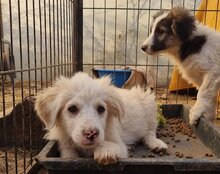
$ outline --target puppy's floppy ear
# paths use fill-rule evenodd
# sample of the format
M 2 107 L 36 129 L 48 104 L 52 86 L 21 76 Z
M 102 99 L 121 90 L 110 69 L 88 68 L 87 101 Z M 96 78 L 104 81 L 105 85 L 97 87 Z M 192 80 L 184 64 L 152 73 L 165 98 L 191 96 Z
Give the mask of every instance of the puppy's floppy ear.
M 195 17 L 192 15 L 191 15 L 189 11 L 181 7 L 174 7 L 170 12 L 168 16 L 172 19 L 172 24 L 171 28 L 173 32 L 176 36 L 178 36 L 181 41 L 185 41 L 188 40 L 194 30 L 196 30 L 195 21 Z
M 111 92 L 110 97 L 106 99 L 106 103 L 108 108 L 109 116 L 114 116 L 118 118 L 120 122 L 121 120 L 124 116 L 125 114 L 124 105 L 122 101 L 115 91 L 110 91 L 112 90 L 108 91 Z
M 125 113 L 123 101 L 121 99 L 116 89 L 117 88 L 112 85 L 112 80 L 110 76 L 105 76 L 97 80 L 101 85 L 105 94 L 102 94 L 105 96 L 104 99 L 107 105 L 108 109 L 108 114 L 109 116 L 113 116 L 118 117 L 118 118 L 120 121 L 123 116 L 124 118 Z
M 50 87 L 46 89 L 40 94 L 37 97 L 36 95 L 35 105 L 35 109 L 37 112 L 37 114 L 44 123 L 46 127 L 46 129 L 50 129 L 55 125 L 57 116 L 59 115 L 64 104 L 64 102 L 61 97 L 60 95 L 61 89 L 60 91 L 59 82 L 60 84 L 63 78 L 62 78 L 58 80 L 54 87 Z

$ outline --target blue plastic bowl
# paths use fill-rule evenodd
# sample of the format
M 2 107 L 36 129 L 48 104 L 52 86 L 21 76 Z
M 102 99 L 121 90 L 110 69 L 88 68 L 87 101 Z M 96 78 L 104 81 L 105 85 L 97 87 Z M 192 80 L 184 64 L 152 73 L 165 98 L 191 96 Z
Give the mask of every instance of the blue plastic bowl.
M 94 69 L 94 72 L 95 70 L 98 74 L 98 77 L 102 77 L 105 76 L 110 75 L 112 79 L 112 83 L 116 86 L 118 87 L 122 87 L 128 79 L 129 78 L 131 74 L 131 70 L 130 69 L 124 70 L 118 70 L 102 69 Z

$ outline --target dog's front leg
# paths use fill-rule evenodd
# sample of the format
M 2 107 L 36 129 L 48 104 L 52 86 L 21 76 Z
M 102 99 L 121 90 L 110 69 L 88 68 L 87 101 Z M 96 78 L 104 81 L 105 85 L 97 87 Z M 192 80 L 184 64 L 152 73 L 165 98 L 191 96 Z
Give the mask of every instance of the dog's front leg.
M 105 140 L 95 149 L 94 154 L 94 158 L 98 163 L 106 165 L 109 164 L 117 162 L 119 158 L 127 158 L 128 154 L 128 152 L 127 148 L 122 139 L 120 135 L 120 132 L 119 123 L 117 119 L 113 117 L 109 117 L 107 123 L 105 131 Z
M 126 148 L 126 146 L 120 146 L 120 145 L 113 142 L 107 141 L 105 141 L 97 147 L 94 152 L 94 160 L 96 161 L 100 164 L 104 164 L 105 165 L 115 163 L 121 158 L 125 158 L 127 157 L 127 153 L 122 153 Z M 121 149 L 124 148 L 125 148 L 125 149 Z
M 144 138 L 144 143 L 152 150 L 158 151 L 158 152 L 162 151 L 166 151 L 167 147 L 168 148 L 166 144 L 161 140 L 156 137 L 156 135 L 155 131 L 151 130 L 149 130 Z
M 195 104 L 190 111 L 189 116 L 189 120 L 191 125 L 193 125 L 197 124 L 198 120 L 201 116 L 205 116 L 208 119 L 212 121 L 215 119 L 216 111 L 216 109 L 217 93 L 220 86 L 220 76 L 219 74 L 209 73 L 210 74 L 206 74 L 203 80 L 203 82 L 199 89 L 197 96 L 197 100 Z

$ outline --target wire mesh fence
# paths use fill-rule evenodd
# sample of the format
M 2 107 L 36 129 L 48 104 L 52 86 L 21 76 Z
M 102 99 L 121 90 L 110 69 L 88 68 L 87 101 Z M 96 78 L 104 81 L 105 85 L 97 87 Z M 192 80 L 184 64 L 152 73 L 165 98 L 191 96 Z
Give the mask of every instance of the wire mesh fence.
M 54 1 L 56 0 L 22 0 L 10 1 L 0 1 L 0 36 L 1 40 L 0 45 L 1 50 L 0 63 L 1 94 L 0 99 L 0 153 L 0 173 L 26 173 L 29 166 L 33 164 L 33 158 L 42 148 L 44 143 L 42 139 L 43 135 L 41 130 L 44 128 L 36 117 L 33 107 L 34 100 L 32 96 L 36 95 L 38 91 L 52 84 L 56 77 L 61 75 L 70 76 L 78 69 L 77 61 L 81 59 L 79 52 L 80 50 L 78 43 L 82 36 L 78 30 L 82 30 L 80 27 L 80 14 L 79 7 L 82 6 L 80 1 L 62 0 Z
M 196 97 L 196 89 L 181 78 L 180 73 L 175 73 L 172 71 L 178 71 L 176 68 L 167 56 L 157 56 L 145 55 L 140 48 L 142 44 L 148 36 L 150 31 L 150 25 L 152 21 L 152 16 L 160 10 L 169 10 L 176 6 L 186 7 L 192 13 L 196 15 L 198 11 L 203 13 L 204 18 L 209 14 L 213 13 L 216 25 L 213 27 L 217 29 L 217 21 L 219 8 L 218 1 L 213 2 L 214 7 L 208 9 L 209 0 L 159 0 L 155 1 L 147 0 L 121 0 L 123 1 L 116 0 L 112 1 L 104 0 L 84 0 L 83 13 L 84 13 L 83 36 L 83 66 L 84 70 L 91 73 L 91 69 L 95 68 L 112 69 L 123 69 L 130 68 L 133 70 L 143 73 L 148 86 L 153 86 L 159 102 L 164 103 L 182 103 L 192 105 L 195 103 Z M 199 9 L 202 2 L 205 3 L 205 8 Z M 202 22 L 206 24 L 209 22 L 204 19 Z M 175 81 L 171 80 L 175 77 Z
M 153 56 L 145 55 L 140 48 L 142 44 L 149 34 L 153 15 L 162 9 L 168 10 L 175 6 L 182 6 L 188 8 L 192 13 L 196 14 L 203 0 L 100 0 L 24 0 L 8 1 L 0 0 L 0 75 L 1 84 L 0 107 L 0 173 L 27 173 L 29 166 L 33 165 L 34 161 L 34 157 L 44 145 L 42 138 L 44 134 L 42 124 L 37 119 L 33 109 L 34 101 L 33 97 L 42 89 L 51 85 L 56 78 L 61 75 L 68 76 L 72 75 L 77 71 L 82 70 L 92 75 L 94 68 L 113 69 L 125 69 L 129 68 L 136 72 L 135 79 L 142 78 L 147 87 L 153 87 L 159 103 L 181 103 L 193 105 L 196 99 L 196 89 L 187 83 L 184 90 L 180 90 L 182 82 L 181 75 L 177 73 L 177 77 L 174 84 L 172 84 L 174 76 L 175 67 L 166 56 Z M 219 0 L 216 0 L 215 8 L 208 9 L 208 2 L 213 0 L 204 0 L 206 3 L 205 8 L 199 11 L 205 12 L 204 19 L 208 13 L 215 13 L 215 28 L 217 28 Z M 206 18 L 202 21 L 206 24 Z M 174 90 L 170 88 L 174 85 Z

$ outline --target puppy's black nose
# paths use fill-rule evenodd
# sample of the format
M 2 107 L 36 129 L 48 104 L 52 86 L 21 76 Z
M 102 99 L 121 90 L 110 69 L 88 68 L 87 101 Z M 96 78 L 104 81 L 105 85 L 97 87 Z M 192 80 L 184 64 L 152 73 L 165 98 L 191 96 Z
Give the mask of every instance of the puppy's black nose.
M 144 45 L 142 45 L 141 48 L 144 52 L 147 50 L 148 46 Z
M 96 127 L 95 129 L 89 129 L 83 130 L 83 136 L 92 141 L 93 140 L 99 135 L 99 131 Z

